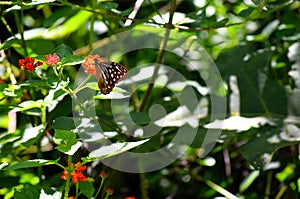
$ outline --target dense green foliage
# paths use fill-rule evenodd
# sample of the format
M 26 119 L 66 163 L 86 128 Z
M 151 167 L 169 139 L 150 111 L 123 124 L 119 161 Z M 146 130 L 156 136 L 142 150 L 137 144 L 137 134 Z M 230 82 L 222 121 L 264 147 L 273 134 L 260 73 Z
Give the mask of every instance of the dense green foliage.
M 108 187 L 115 189 L 110 198 L 125 198 L 131 196 L 137 198 L 214 198 L 220 196 L 231 198 L 300 198 L 300 108 L 299 104 L 300 68 L 300 2 L 287 0 L 202 0 L 164 1 L 152 0 L 138 1 L 129 0 L 101 1 L 30 0 L 26 1 L 0 1 L 0 7 L 0 148 L 0 195 L 6 198 L 56 198 L 81 195 L 77 198 L 104 198 L 110 194 Z M 108 60 L 123 64 L 129 70 L 128 77 L 114 89 L 111 95 L 101 95 L 94 77 L 86 77 L 81 66 L 88 54 L 98 54 Z M 122 171 L 116 161 L 126 160 L 128 151 L 142 155 L 141 162 L 130 162 Z M 61 177 L 63 171 L 81 173 L 80 169 L 85 170 L 83 164 L 88 168 L 83 175 L 90 177 L 77 183 L 73 176 L 65 175 L 66 181 Z M 36 59 L 29 67 L 37 67 L 32 72 L 18 66 L 27 55 Z M 47 64 L 45 56 L 56 53 L 60 59 L 59 63 Z M 162 158 L 149 159 L 147 155 L 155 152 L 164 149 Z M 164 166 L 151 171 L 151 163 L 160 163 Z M 72 163 L 81 162 L 81 167 L 75 167 Z M 101 171 L 109 173 L 107 179 Z M 38 61 L 44 62 L 38 67 Z

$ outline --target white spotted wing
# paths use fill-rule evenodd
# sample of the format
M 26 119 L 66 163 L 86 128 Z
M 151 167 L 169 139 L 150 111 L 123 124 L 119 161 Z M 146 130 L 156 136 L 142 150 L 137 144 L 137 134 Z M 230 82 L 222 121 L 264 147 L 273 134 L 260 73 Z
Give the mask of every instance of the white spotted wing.
M 101 62 L 96 59 L 94 59 L 95 61 L 95 65 L 96 71 L 98 75 L 99 79 L 98 80 L 98 87 L 99 87 L 102 94 L 109 94 L 113 89 L 118 82 L 126 78 L 128 70 L 122 65 L 114 62 Z

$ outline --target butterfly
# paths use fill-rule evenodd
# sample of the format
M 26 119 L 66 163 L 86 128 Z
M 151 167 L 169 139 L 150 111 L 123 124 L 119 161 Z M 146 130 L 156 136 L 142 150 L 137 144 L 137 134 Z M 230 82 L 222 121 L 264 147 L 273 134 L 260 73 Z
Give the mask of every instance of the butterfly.
M 102 94 L 109 94 L 113 89 L 118 82 L 125 79 L 127 76 L 128 71 L 123 65 L 113 62 L 102 62 L 95 58 L 94 60 L 95 62 L 95 66 L 96 72 L 98 76 L 98 86 Z

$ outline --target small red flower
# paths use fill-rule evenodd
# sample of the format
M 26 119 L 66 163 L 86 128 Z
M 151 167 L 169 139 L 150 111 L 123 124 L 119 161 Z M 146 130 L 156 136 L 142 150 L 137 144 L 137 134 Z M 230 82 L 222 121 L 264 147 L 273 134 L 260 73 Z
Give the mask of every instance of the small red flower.
M 99 78 L 97 72 L 95 68 L 95 59 L 96 59 L 101 62 L 105 61 L 104 58 L 103 58 L 96 54 L 97 55 L 90 55 L 86 57 L 85 56 L 84 63 L 82 64 L 85 69 L 85 73 L 88 74 L 93 74 L 97 80 Z
M 135 197 L 131 196 L 127 197 L 123 198 L 125 199 L 137 199 Z
M 80 166 L 80 162 L 78 162 L 74 165 L 75 164 L 71 164 L 71 170 L 75 165 L 75 169 L 71 172 L 71 179 L 73 183 L 77 183 L 79 181 L 86 182 L 86 178 L 87 179 L 82 172 L 82 171 L 86 170 L 86 166 Z M 69 173 L 65 170 L 64 170 L 61 176 L 61 179 L 66 180 L 67 180 L 68 174 Z
M 110 188 L 109 187 L 106 191 L 107 194 L 112 195 L 114 191 L 114 190 Z
M 24 67 L 23 68 L 31 72 L 38 66 L 42 65 L 43 63 L 39 61 L 36 63 L 34 63 L 35 59 L 33 58 L 31 58 L 28 56 L 27 55 L 25 59 L 20 59 L 18 63 L 19 68 L 20 67 Z
M 101 171 L 100 176 L 102 178 L 106 178 L 110 175 L 104 171 Z
M 49 54 L 45 56 L 46 60 L 46 64 L 50 66 L 54 66 L 55 65 L 60 61 L 60 57 L 55 53 L 51 54 L 53 55 Z

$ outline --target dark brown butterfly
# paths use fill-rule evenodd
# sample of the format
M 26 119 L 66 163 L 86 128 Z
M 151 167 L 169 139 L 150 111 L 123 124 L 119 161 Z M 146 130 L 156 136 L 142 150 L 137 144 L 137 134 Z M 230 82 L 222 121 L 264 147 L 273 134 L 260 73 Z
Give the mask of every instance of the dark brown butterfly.
M 113 89 L 118 82 L 125 79 L 127 75 L 128 70 L 122 65 L 114 62 L 101 62 L 97 59 L 95 59 L 94 58 L 96 71 L 98 75 L 98 87 L 99 87 L 102 94 L 109 94 Z

